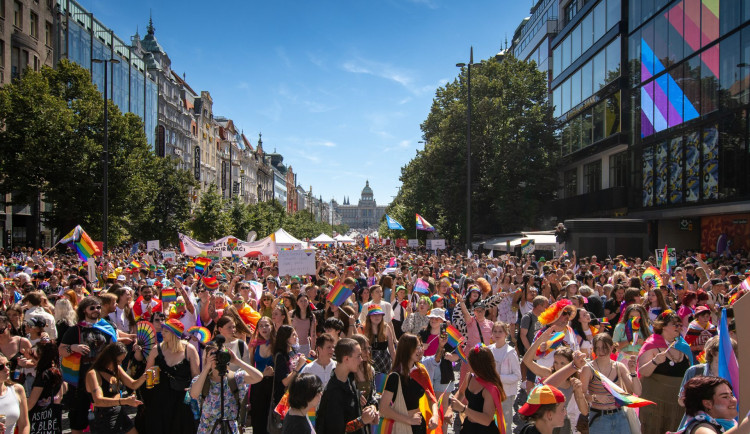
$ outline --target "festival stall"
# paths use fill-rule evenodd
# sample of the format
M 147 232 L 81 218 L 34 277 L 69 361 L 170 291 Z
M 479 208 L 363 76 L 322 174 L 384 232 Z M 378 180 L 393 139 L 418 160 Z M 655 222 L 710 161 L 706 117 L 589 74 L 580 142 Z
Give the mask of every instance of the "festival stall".
M 325 247 L 335 246 L 336 242 L 333 238 L 329 236 L 324 233 L 321 233 L 320 235 L 310 241 L 310 245 L 327 246 Z
M 296 238 L 287 232 L 282 228 L 281 228 L 274 233 L 274 236 L 276 243 L 277 250 L 302 249 L 307 247 L 307 243 Z
M 343 244 L 350 245 L 355 243 L 355 240 L 345 235 L 337 235 L 335 238 L 338 244 Z

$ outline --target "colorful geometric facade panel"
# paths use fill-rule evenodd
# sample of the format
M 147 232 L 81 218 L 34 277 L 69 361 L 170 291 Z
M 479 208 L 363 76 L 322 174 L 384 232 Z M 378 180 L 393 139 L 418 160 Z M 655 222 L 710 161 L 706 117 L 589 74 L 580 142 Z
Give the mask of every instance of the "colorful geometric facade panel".
M 703 179 L 703 199 L 718 199 L 719 172 L 718 151 L 718 131 L 717 127 L 705 128 L 703 134 L 703 163 L 702 167 Z
M 685 95 L 685 86 L 692 82 L 691 78 L 678 76 L 683 72 L 680 67 L 641 87 L 641 137 L 646 137 L 658 132 L 681 124 L 692 119 L 699 117 L 701 108 Z M 687 49 L 694 53 L 719 37 L 719 0 L 683 0 L 674 5 L 663 15 L 673 30 L 682 38 Z M 665 70 L 665 66 L 645 38 L 641 38 L 641 82 L 647 81 Z M 703 79 L 711 75 L 718 80 L 720 71 L 719 45 L 717 44 L 704 52 L 701 56 L 701 66 L 703 70 Z M 658 35 L 654 35 L 654 44 L 665 44 Z M 670 39 L 669 46 L 676 46 L 677 42 Z
M 655 181 L 655 201 L 656 205 L 663 205 L 667 204 L 668 178 L 668 142 L 664 142 L 656 145 L 656 160 L 654 177 Z
M 682 203 L 683 197 L 683 148 L 682 137 L 678 137 L 671 140 L 670 145 L 670 204 L 677 204 Z
M 699 179 L 700 165 L 699 140 L 700 136 L 699 132 L 694 132 L 687 135 L 685 146 L 685 169 L 686 185 L 685 189 L 686 199 L 687 202 L 694 202 L 698 201 L 700 194 L 700 181 Z
M 643 185 L 642 196 L 642 203 L 643 207 L 649 207 L 654 205 L 654 181 L 653 158 L 653 147 L 648 146 L 643 148 L 642 169 Z

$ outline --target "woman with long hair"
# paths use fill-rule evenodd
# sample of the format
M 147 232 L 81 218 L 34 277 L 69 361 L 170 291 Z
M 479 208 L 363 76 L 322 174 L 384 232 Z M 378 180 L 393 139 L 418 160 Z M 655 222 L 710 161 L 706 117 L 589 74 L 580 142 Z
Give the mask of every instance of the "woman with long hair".
M 432 304 L 428 296 L 419 296 L 417 303 L 417 310 L 409 313 L 402 325 L 402 332 L 407 333 L 415 334 L 428 325 L 429 321 L 427 315 L 432 308 Z
M 132 308 L 132 292 L 126 289 L 121 287 L 113 291 L 110 289 L 110 293 L 114 294 L 117 298 L 115 310 L 109 314 L 109 318 L 116 327 L 116 328 L 124 333 L 132 333 L 136 323 Z
M 620 285 L 615 285 L 610 295 L 610 297 L 607 301 L 604 306 L 604 310 L 605 316 L 610 324 L 614 324 L 618 322 L 620 314 L 620 307 L 622 303 L 624 296 L 625 292 L 625 288 Z
M 649 288 L 647 295 L 643 303 L 643 307 L 647 312 L 649 321 L 653 322 L 661 313 L 669 308 L 665 300 L 663 292 L 659 289 Z
M 225 347 L 231 350 L 236 356 L 238 360 L 241 360 L 246 363 L 250 363 L 250 351 L 245 341 L 236 337 L 236 331 L 237 329 L 236 322 L 231 316 L 224 315 L 217 320 L 215 329 L 216 335 L 222 335 L 225 339 Z M 241 367 L 238 363 L 230 362 L 229 367 L 230 370 L 235 371 Z
M 272 314 L 273 310 L 273 295 L 265 290 L 261 297 L 260 301 L 260 305 L 257 310 L 262 316 L 270 318 Z
M 495 361 L 491 350 L 479 344 L 469 351 L 468 357 L 470 374 L 468 381 L 462 381 L 461 386 L 455 398 L 451 396 L 451 406 L 453 410 L 466 416 L 461 426 L 461 433 L 497 434 L 498 430 L 498 423 L 509 423 L 513 421 L 504 421 L 504 415 L 502 411 L 502 402 L 506 397 L 500 377 L 495 368 Z M 497 424 L 494 419 L 497 414 Z
M 50 425 L 57 428 L 45 432 L 53 434 L 62 434 L 62 407 L 60 403 L 64 392 L 64 385 L 58 362 L 59 356 L 57 345 L 46 336 L 36 345 L 35 350 L 37 360 L 36 373 L 28 400 L 29 414 L 29 419 L 43 422 L 52 421 Z
M 77 322 L 77 317 L 75 307 L 71 304 L 70 297 L 62 296 L 58 298 L 55 304 L 55 320 L 57 331 L 57 336 L 61 339 L 69 328 L 74 326 Z
M 296 305 L 291 314 L 291 323 L 300 338 L 299 348 L 299 352 L 306 355 L 310 352 L 312 345 L 316 338 L 316 330 L 317 324 L 316 319 L 312 312 L 310 305 L 310 301 L 306 293 L 302 292 L 296 297 Z
M 366 402 L 368 402 L 372 396 L 373 392 L 375 392 L 374 387 L 375 370 L 372 365 L 371 348 L 368 339 L 364 335 L 356 334 L 351 337 L 360 345 L 362 360 L 355 375 L 355 380 L 357 389 L 365 398 Z
M 516 324 L 518 321 L 518 312 L 514 309 L 512 296 L 507 296 L 497 305 L 497 320 L 507 324 L 510 330 L 510 338 L 515 344 L 516 334 Z M 502 276 L 499 283 L 500 292 L 508 294 L 512 293 L 514 289 L 512 285 L 512 277 L 507 273 Z
M 235 337 L 246 343 L 252 336 L 253 332 L 247 324 L 238 310 L 243 308 L 239 302 L 238 304 L 236 299 L 231 305 L 224 309 L 223 315 L 232 319 L 235 324 Z M 239 300 L 243 302 L 242 305 L 244 305 L 244 301 L 240 298 Z
M 277 304 L 272 311 L 271 318 L 273 322 L 275 330 L 279 330 L 282 325 L 290 325 L 289 315 L 286 307 L 282 304 Z
M 292 326 L 288 325 L 283 325 L 277 330 L 273 347 L 274 359 L 273 367 L 274 371 L 273 390 L 271 406 L 275 407 L 281 399 L 286 389 L 294 378 L 305 364 L 306 360 L 304 356 L 293 351 L 293 346 L 298 345 L 298 335 Z
M 614 346 L 612 339 L 607 333 L 595 335 L 593 345 L 596 358 L 591 364 L 582 367 L 581 378 L 583 389 L 587 395 L 587 401 L 590 405 L 589 414 L 589 432 L 593 434 L 620 432 L 629 432 L 630 428 L 627 416 L 624 410 L 616 403 L 614 398 L 603 384 L 599 375 L 605 376 L 614 383 L 631 394 L 640 395 L 641 385 L 636 374 L 635 356 L 631 356 L 624 362 L 612 361 L 611 356 Z M 594 373 L 593 368 L 598 371 L 598 375 Z
M 4 354 L 0 353 L 0 414 L 5 415 L 5 421 L 0 424 L 0 433 L 12 434 L 17 430 L 18 434 L 29 434 L 30 428 L 27 401 L 26 395 L 23 387 L 19 384 L 13 383 L 10 379 L 10 367 L 9 360 Z
M 643 434 L 661 434 L 669 430 L 677 429 L 683 411 L 675 398 L 679 394 L 680 385 L 685 373 L 690 366 L 692 355 L 687 344 L 681 336 L 682 322 L 680 316 L 670 310 L 666 310 L 653 322 L 653 334 L 647 338 L 638 355 L 638 374 L 642 383 L 643 392 L 641 397 L 657 404 L 640 408 L 640 416 Z
M 155 366 L 159 366 L 161 382 L 152 389 L 141 389 L 146 404 L 145 409 L 145 427 L 149 432 L 194 433 L 197 429 L 197 422 L 194 418 L 190 405 L 184 402 L 185 395 L 192 379 L 200 373 L 199 364 L 199 354 L 193 345 L 189 345 L 182 338 L 184 331 L 184 326 L 179 320 L 171 318 L 162 323 L 162 331 L 163 341 L 150 350 L 147 361 L 147 369 Z
M 395 345 L 395 339 L 391 328 L 386 325 L 384 320 L 385 314 L 379 305 L 369 305 L 367 315 L 363 331 L 363 335 L 368 339 L 370 343 L 373 367 L 376 373 L 387 373 L 390 369 L 392 360 L 396 352 Z
M 132 394 L 126 398 L 121 397 L 121 383 L 131 389 L 137 389 L 147 380 L 145 371 L 137 380 L 132 379 L 121 366 L 127 354 L 127 349 L 122 343 L 114 342 L 104 347 L 86 375 L 86 389 L 92 396 L 94 409 L 93 413 L 94 417 L 90 424 L 92 433 L 123 433 L 134 434 L 138 432 L 123 406 L 137 407 L 143 403 L 137 399 L 136 394 Z
M 636 304 L 631 304 L 626 308 L 621 320 L 616 326 L 614 332 L 613 339 L 618 355 L 618 361 L 625 363 L 625 359 L 637 355 L 646 339 L 651 335 L 650 328 L 650 324 L 643 306 Z
M 577 343 L 581 351 L 590 356 L 592 352 L 592 343 L 593 337 L 597 332 L 596 328 L 590 325 L 591 321 L 591 314 L 584 308 L 578 308 L 575 317 L 570 321 L 570 325 L 574 332 L 576 337 Z
M 275 336 L 275 331 L 273 323 L 269 317 L 262 317 L 257 321 L 255 333 L 250 344 L 250 364 L 263 373 L 263 379 L 258 383 L 251 386 L 252 393 L 250 393 L 250 416 L 253 432 L 264 432 L 267 428 L 268 409 L 271 401 L 271 395 L 274 375 L 273 360 L 273 348 Z
M 419 401 L 426 392 L 426 387 L 430 388 L 428 376 L 427 383 L 421 380 L 425 376 L 410 375 L 413 367 L 421 360 L 423 352 L 422 344 L 417 336 L 406 332 L 399 341 L 392 369 L 387 378 L 385 388 L 381 396 L 379 407 L 381 417 L 394 421 L 395 427 L 401 428 L 401 432 L 411 426 L 412 433 L 426 433 L 428 427 L 433 430 L 437 427 L 439 419 L 436 402 L 431 402 L 432 414 L 430 421 L 425 421 L 419 409 Z

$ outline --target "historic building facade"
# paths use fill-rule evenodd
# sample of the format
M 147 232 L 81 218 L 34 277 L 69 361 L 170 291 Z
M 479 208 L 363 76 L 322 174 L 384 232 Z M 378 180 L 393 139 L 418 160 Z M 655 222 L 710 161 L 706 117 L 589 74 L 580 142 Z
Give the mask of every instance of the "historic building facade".
M 333 201 L 334 210 L 340 215 L 341 223 L 347 225 L 353 229 L 377 229 L 381 220 L 385 213 L 385 206 L 377 206 L 375 199 L 374 201 L 373 193 L 368 180 L 361 193 L 361 197 L 357 205 L 352 205 L 347 197 L 341 206 Z

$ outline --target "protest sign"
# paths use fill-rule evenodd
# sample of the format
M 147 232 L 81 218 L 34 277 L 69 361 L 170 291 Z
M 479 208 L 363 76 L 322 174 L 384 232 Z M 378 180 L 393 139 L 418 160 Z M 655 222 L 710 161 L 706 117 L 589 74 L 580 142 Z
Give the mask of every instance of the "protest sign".
M 147 252 L 150 252 L 154 250 L 159 250 L 159 240 L 150 240 L 148 241 L 147 242 Z
M 674 269 L 677 265 L 676 248 L 668 248 L 667 251 L 668 251 L 669 263 L 670 268 Z M 663 249 L 656 249 L 655 252 L 657 263 L 656 267 L 660 269 L 663 256 Z
M 278 255 L 278 259 L 279 275 L 283 276 L 290 275 L 300 275 L 315 274 L 316 270 L 315 261 L 315 252 L 312 250 L 281 250 Z
M 162 255 L 164 262 L 174 262 L 176 259 L 176 252 L 174 251 L 164 251 L 163 250 Z
M 409 239 L 408 242 L 408 246 L 414 248 L 418 247 L 419 245 L 418 239 Z
M 443 239 L 428 239 L 426 243 L 428 243 L 426 245 L 428 250 L 432 250 L 445 249 L 445 240 Z

